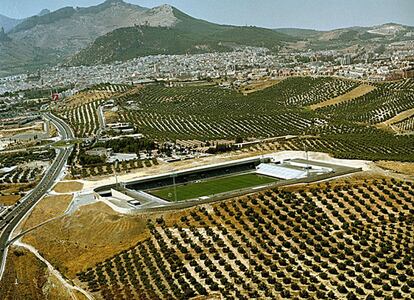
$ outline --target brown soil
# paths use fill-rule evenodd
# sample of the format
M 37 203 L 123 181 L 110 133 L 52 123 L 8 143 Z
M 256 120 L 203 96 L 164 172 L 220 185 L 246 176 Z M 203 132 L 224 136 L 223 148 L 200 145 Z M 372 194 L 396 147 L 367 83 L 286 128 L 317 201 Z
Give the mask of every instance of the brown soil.
M 283 80 L 261 80 L 252 83 L 246 86 L 241 89 L 241 92 L 246 95 L 252 93 L 271 87 L 281 82 Z
M 74 181 L 69 181 L 71 182 L 59 182 L 59 183 L 55 185 L 54 190 L 55 192 L 60 193 L 70 193 L 74 192 L 81 191 L 83 187 L 83 183 Z
M 0 130 L 0 136 L 6 137 L 10 137 L 17 134 L 22 134 L 28 132 L 43 131 L 43 124 L 41 123 L 37 123 L 31 126 L 19 128 L 6 129 Z
M 105 121 L 108 123 L 115 123 L 119 121 L 119 114 L 116 112 L 109 111 L 105 111 L 104 114 Z
M 72 200 L 72 195 L 54 195 L 52 196 L 48 196 L 43 199 L 37 204 L 32 212 L 29 216 L 21 225 L 22 231 L 27 230 L 36 226 L 46 221 L 63 215 L 64 211 L 65 211 Z
M 399 173 L 414 176 L 414 163 L 407 163 L 391 161 L 378 161 L 380 162 L 376 162 L 376 165 L 384 169 L 390 170 Z
M 9 206 L 14 204 L 19 200 L 21 199 L 21 196 L 17 195 L 9 195 L 5 196 L 0 196 L 0 205 L 5 206 Z
M 53 276 L 50 275 L 45 264 L 40 261 L 31 253 L 24 249 L 14 247 L 9 250 L 5 273 L 1 282 L 0 283 L 0 291 L 1 299 L 14 299 L 18 300 L 35 299 L 63 299 L 61 300 L 71 299 L 64 289 L 60 282 Z
M 71 278 L 78 272 L 96 264 L 96 263 L 112 256 L 122 250 L 134 246 L 140 241 L 147 237 L 146 226 L 147 216 L 123 216 L 118 214 L 103 203 L 99 203 L 91 205 L 85 206 L 72 215 L 48 223 L 29 233 L 23 238 L 23 242 L 33 245 L 55 267 L 62 273 Z
M 404 111 L 400 113 L 394 117 L 384 122 L 382 122 L 386 125 L 391 125 L 398 122 L 402 121 L 413 116 L 414 116 L 414 109 L 410 109 L 405 111 Z
M 28 183 L 20 183 L 0 184 L 0 190 L 3 195 L 12 195 L 19 192 L 24 192 L 28 191 L 32 189 L 37 185 L 38 181 L 34 182 Z
M 376 87 L 370 85 L 364 84 L 363 84 L 349 92 L 329 100 L 318 103 L 310 106 L 311 109 L 314 110 L 332 105 L 341 103 L 353 100 L 366 94 L 374 90 L 375 88 Z

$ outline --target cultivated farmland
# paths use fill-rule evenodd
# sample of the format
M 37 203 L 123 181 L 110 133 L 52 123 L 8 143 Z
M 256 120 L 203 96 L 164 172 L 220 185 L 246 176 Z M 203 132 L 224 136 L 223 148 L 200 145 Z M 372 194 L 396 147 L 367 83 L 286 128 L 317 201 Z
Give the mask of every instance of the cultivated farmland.
M 265 138 L 279 136 L 297 135 L 302 138 L 279 143 L 275 149 L 303 149 L 304 143 L 313 151 L 324 151 L 343 158 L 413 160 L 412 150 L 413 136 L 398 137 L 393 133 L 377 128 L 379 124 L 409 110 L 414 108 L 414 80 L 406 80 L 366 85 L 351 81 L 326 77 L 322 78 L 299 77 L 286 79 L 271 87 L 246 95 L 230 89 L 220 88 L 216 86 L 196 85 L 177 87 L 166 87 L 162 85 L 149 85 L 122 95 L 117 98 L 120 109 L 117 114 L 117 121 L 132 123 L 140 133 L 157 140 L 188 140 L 211 141 L 223 139 L 248 138 Z M 410 132 L 412 120 L 408 119 L 396 124 L 395 129 L 402 133 Z M 130 109 L 132 103 L 135 109 Z
M 358 85 L 354 82 L 330 78 L 293 78 L 287 79 L 272 87 L 245 96 L 235 91 L 211 86 L 190 86 L 169 88 L 158 85 L 148 86 L 134 94 L 119 98 L 120 103 L 125 105 L 123 112 L 121 112 L 119 121 L 134 123 L 142 133 L 155 138 L 168 139 L 193 139 L 210 140 L 224 138 L 233 138 L 237 136 L 252 137 L 267 137 L 294 134 L 301 134 L 314 124 L 319 124 L 324 120 L 315 119 L 316 115 L 308 112 L 302 107 L 332 98 L 347 92 Z M 134 101 L 138 110 L 131 111 L 127 108 L 126 102 Z
M 60 113 L 61 116 L 68 121 L 68 122 L 74 130 L 75 135 L 78 137 L 89 137 L 96 134 L 99 128 L 99 122 L 97 112 L 98 107 L 103 100 L 97 100 L 89 103 L 76 106 L 76 107 L 65 110 Z
M 57 111 L 58 114 L 68 122 L 73 129 L 76 137 L 86 138 L 87 137 L 91 137 L 96 135 L 100 126 L 99 122 L 98 111 L 99 105 L 113 96 L 121 94 L 127 91 L 131 87 L 126 85 L 100 84 L 78 93 L 66 101 L 64 106 L 60 107 Z
M 404 111 L 414 108 L 414 80 L 408 79 L 404 81 L 378 84 L 376 89 L 369 93 L 352 101 L 350 101 L 320 109 L 326 115 L 330 115 L 334 118 L 369 124 L 375 124 L 383 122 L 391 118 Z
M 147 223 L 149 237 L 136 245 L 78 274 L 79 281 L 99 298 L 108 299 L 184 299 L 204 295 L 223 297 L 227 299 L 291 299 L 296 297 L 300 299 L 396 299 L 412 297 L 414 292 L 413 254 L 414 240 L 413 230 L 414 196 L 413 183 L 384 178 L 375 180 L 364 179 L 312 186 L 297 190 L 270 190 L 266 192 L 210 205 L 197 207 L 165 217 L 158 217 Z
M 83 92 L 92 95 L 79 102 L 79 94 L 70 99 L 66 108 L 60 108 L 59 113 L 72 125 L 77 137 L 94 137 L 99 131 L 98 107 L 111 97 L 115 100 L 115 110 L 105 112 L 111 115 L 110 122 L 130 123 L 140 133 L 157 142 L 198 140 L 202 142 L 222 140 L 234 140 L 239 137 L 245 139 L 256 139 L 296 135 L 295 139 L 276 143 L 275 150 L 283 149 L 302 150 L 305 145 L 312 151 L 325 151 L 338 157 L 375 160 L 388 159 L 403 161 L 414 161 L 413 147 L 414 135 L 396 136 L 396 133 L 413 133 L 413 120 L 409 114 L 414 108 L 414 79 L 383 83 L 372 83 L 368 85 L 348 80 L 326 77 L 297 77 L 286 79 L 273 86 L 245 95 L 234 90 L 211 85 L 185 85 L 178 87 L 167 87 L 161 84 L 155 84 L 131 88 L 127 86 L 111 85 L 102 85 Z M 392 131 L 386 125 L 393 120 Z
M 402 133 L 410 133 L 414 132 L 414 116 L 412 116 L 408 118 L 399 122 L 393 124 L 393 126 L 395 129 L 396 127 L 398 131 Z

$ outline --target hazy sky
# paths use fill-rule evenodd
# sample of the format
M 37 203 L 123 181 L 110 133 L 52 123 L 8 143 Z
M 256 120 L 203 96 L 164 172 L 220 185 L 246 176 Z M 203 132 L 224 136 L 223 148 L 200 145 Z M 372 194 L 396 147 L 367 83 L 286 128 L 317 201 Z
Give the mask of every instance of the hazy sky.
M 414 0 L 127 0 L 125 1 L 147 7 L 152 7 L 167 3 L 195 17 L 205 19 L 211 22 L 240 25 L 253 25 L 272 28 L 285 27 L 295 27 L 319 29 L 328 29 L 360 25 L 365 26 L 390 22 L 402 23 L 408 25 L 414 25 Z M 96 5 L 104 0 L 0 0 L 0 13 L 11 17 L 20 18 L 36 14 L 43 8 L 54 10 L 66 6 L 84 6 Z

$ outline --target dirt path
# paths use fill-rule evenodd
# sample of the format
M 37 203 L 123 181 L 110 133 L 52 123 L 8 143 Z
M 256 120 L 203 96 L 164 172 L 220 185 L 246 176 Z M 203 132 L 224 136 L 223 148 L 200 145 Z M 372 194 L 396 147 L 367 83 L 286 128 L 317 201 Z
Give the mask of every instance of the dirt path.
M 376 124 L 375 126 L 380 129 L 386 130 L 390 130 L 395 133 L 400 133 L 400 132 L 394 125 L 393 127 L 394 124 L 414 116 L 414 108 L 402 112 L 391 118 L 383 122 Z
M 64 278 L 61 273 L 52 266 L 46 259 L 42 257 L 36 249 L 32 246 L 24 243 L 20 241 L 17 241 L 13 244 L 15 245 L 26 249 L 33 253 L 37 258 L 47 265 L 47 266 L 49 270 L 68 290 L 72 298 L 72 299 L 76 300 L 78 299 L 74 291 L 77 291 L 84 295 L 87 299 L 92 300 L 95 298 L 85 290 L 71 284 L 66 280 Z
M 390 125 L 404 120 L 413 116 L 414 116 L 414 108 L 402 112 L 392 118 L 387 120 L 383 122 L 386 125 Z
M 279 83 L 285 79 L 269 79 L 267 80 L 260 80 L 253 82 L 246 86 L 241 89 L 241 92 L 245 95 L 250 94 L 255 92 L 260 91 L 273 86 Z
M 322 108 L 336 104 L 338 104 L 352 100 L 362 96 L 374 90 L 375 88 L 376 87 L 367 84 L 363 84 L 347 93 L 344 94 L 329 100 L 318 103 L 310 106 L 310 109 L 314 110 Z

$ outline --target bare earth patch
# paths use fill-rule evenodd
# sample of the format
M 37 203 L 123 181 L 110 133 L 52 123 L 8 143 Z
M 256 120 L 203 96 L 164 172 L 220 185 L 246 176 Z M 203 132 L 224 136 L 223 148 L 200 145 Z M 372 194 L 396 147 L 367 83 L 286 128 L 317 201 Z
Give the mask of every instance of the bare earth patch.
M 27 133 L 34 132 L 38 132 L 36 131 L 42 132 L 43 130 L 43 125 L 40 121 L 40 123 L 36 123 L 35 125 L 24 127 L 18 128 L 6 129 L 0 130 L 0 136 L 5 137 L 12 137 L 13 135 Z
M 116 112 L 109 111 L 105 111 L 104 114 L 105 121 L 108 123 L 114 123 L 118 122 L 119 118 L 119 114 Z
M 72 195 L 54 195 L 52 196 L 48 196 L 43 199 L 37 204 L 32 212 L 26 220 L 22 223 L 21 227 L 23 231 L 34 227 L 48 220 L 61 216 L 65 211 L 72 200 Z
M 375 88 L 376 87 L 370 85 L 364 84 L 363 84 L 345 94 L 339 96 L 332 99 L 315 104 L 310 106 L 310 109 L 314 110 L 333 105 L 338 104 L 352 100 L 362 96 L 374 90 Z
M 2 280 L 0 283 L 0 291 L 1 299 L 56 299 L 69 300 L 71 298 L 65 289 L 55 277 L 49 273 L 45 264 L 37 259 L 32 253 L 24 249 L 13 247 L 9 249 L 5 272 Z
M 0 196 L 0 205 L 5 206 L 9 206 L 15 204 L 19 199 L 20 201 L 21 196 L 17 195 L 9 195 L 5 196 Z
M 382 168 L 394 171 L 398 173 L 414 176 L 414 163 L 407 163 L 391 161 L 380 161 L 375 164 Z
M 55 185 L 54 190 L 55 192 L 60 193 L 70 193 L 74 192 L 81 191 L 83 187 L 83 183 L 75 181 L 69 181 L 67 182 L 59 182 L 59 183 Z
M 281 82 L 284 79 L 280 80 L 279 79 L 277 80 L 262 80 L 255 82 L 252 83 L 242 88 L 242 93 L 246 95 L 252 93 L 271 87 Z
M 10 183 L 0 184 L 0 190 L 2 195 L 14 195 L 20 192 L 27 192 L 34 188 L 37 185 L 38 181 L 37 179 L 36 181 L 35 181 L 28 183 Z
M 402 112 L 392 118 L 389 119 L 381 123 L 377 124 L 376 125 L 377 128 L 392 131 L 397 131 L 393 125 L 394 124 L 400 122 L 413 116 L 414 116 L 414 108 Z
M 408 118 L 409 118 L 414 115 L 414 108 L 402 112 L 394 117 L 383 122 L 386 125 L 390 125 L 404 120 Z
M 66 216 L 46 224 L 29 233 L 23 237 L 23 242 L 27 243 L 33 246 L 56 268 L 67 277 L 73 278 L 76 273 L 96 264 L 100 261 L 104 260 L 123 250 L 136 245 L 140 241 L 146 238 L 148 234 L 146 227 L 147 216 L 130 216 L 120 215 L 102 203 L 95 204 L 82 207 L 72 215 Z

